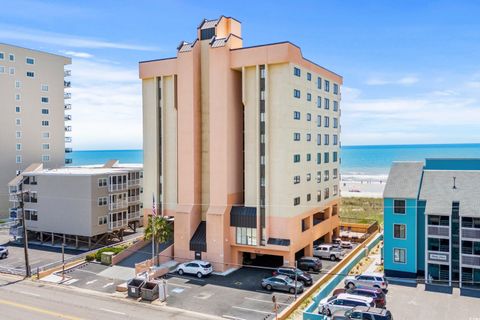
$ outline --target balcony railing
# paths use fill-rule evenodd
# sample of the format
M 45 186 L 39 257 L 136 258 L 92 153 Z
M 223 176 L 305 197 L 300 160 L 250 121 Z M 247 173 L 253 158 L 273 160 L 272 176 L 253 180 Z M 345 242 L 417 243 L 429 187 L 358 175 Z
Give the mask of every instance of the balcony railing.
M 72 127 L 70 126 L 65 126 L 65 131 L 67 132 L 71 132 L 72 131 Z
M 428 225 L 428 236 L 436 236 L 449 237 L 450 232 L 450 228 L 447 226 L 438 226 Z
M 118 184 L 109 184 L 109 191 L 118 191 L 127 190 L 128 185 L 126 184 L 128 183 L 122 183 Z
M 140 196 L 138 195 L 134 196 L 132 196 L 128 197 L 128 201 L 129 203 L 136 202 L 140 201 Z
M 129 179 L 128 184 L 129 187 L 138 186 L 140 185 L 140 181 L 142 180 L 139 179 L 132 179 L 134 180 L 130 180 Z
M 438 262 L 449 263 L 449 254 L 448 252 L 434 251 L 430 251 L 429 249 L 428 253 L 428 257 L 427 257 L 429 261 Z
M 140 218 L 140 213 L 141 212 L 138 211 L 134 212 L 128 213 L 128 219 L 129 221 L 134 220 L 136 220 Z
M 126 201 L 117 201 L 119 202 L 109 203 L 109 211 L 114 210 L 126 208 L 128 207 L 128 202 Z
M 71 121 L 72 119 L 72 115 L 65 115 L 64 117 L 64 121 Z
M 64 70 L 64 77 L 68 77 L 71 76 L 71 70 Z
M 69 81 L 64 81 L 64 88 L 70 88 L 71 86 L 71 82 Z
M 71 104 L 65 104 L 64 107 L 65 110 L 71 110 L 72 106 Z
M 72 141 L 72 137 L 65 137 L 65 143 L 71 143 Z
M 66 158 L 65 160 L 65 164 L 71 164 L 73 161 L 74 160 L 70 158 Z
M 67 92 L 65 92 L 64 95 L 64 99 L 71 99 L 71 93 Z
M 13 193 L 9 195 L 9 201 L 14 202 L 18 201 L 18 198 L 16 194 L 14 193 Z
M 115 221 L 110 221 L 108 224 L 108 229 L 111 230 L 120 228 L 128 225 L 128 220 L 119 220 Z
M 73 151 L 73 149 L 71 148 L 65 148 L 65 153 L 72 153 Z
M 462 265 L 468 265 L 477 267 L 480 266 L 480 256 L 478 255 L 462 254 Z
M 480 229 L 478 228 L 467 228 L 463 227 L 462 230 L 462 238 L 479 239 L 480 239 Z

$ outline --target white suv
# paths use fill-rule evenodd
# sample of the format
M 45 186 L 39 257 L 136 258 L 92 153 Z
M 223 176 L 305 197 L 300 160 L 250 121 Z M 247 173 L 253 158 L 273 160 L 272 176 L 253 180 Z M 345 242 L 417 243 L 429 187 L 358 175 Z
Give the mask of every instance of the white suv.
M 333 245 L 329 244 L 323 244 L 325 245 L 320 245 L 315 247 L 313 251 L 313 256 L 331 260 L 332 261 L 339 260 L 343 258 L 344 257 L 344 253 L 342 249 L 338 248 Z
M 183 275 L 184 273 L 191 274 L 195 274 L 198 278 L 202 278 L 204 276 L 211 274 L 213 271 L 212 265 L 209 262 L 200 260 L 196 260 L 189 262 L 180 264 L 177 268 L 176 270 L 179 275 Z
M 351 289 L 357 287 L 370 287 L 379 288 L 383 290 L 386 290 L 388 286 L 388 282 L 382 274 L 373 273 L 371 274 L 363 274 L 355 276 L 347 276 L 344 281 L 346 287 Z
M 330 316 L 334 313 L 340 310 L 345 311 L 352 309 L 358 306 L 374 307 L 374 303 L 373 298 L 369 297 L 360 296 L 349 294 L 344 293 L 337 296 L 333 296 L 329 298 L 326 298 L 320 301 L 318 309 L 318 313 Z

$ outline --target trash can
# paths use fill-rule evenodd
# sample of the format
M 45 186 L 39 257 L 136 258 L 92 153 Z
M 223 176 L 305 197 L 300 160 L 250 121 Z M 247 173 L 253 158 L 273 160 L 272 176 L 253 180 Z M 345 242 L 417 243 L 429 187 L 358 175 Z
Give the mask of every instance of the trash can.
M 145 284 L 145 280 L 136 278 L 129 280 L 127 284 L 128 290 L 128 296 L 132 298 L 137 298 L 141 297 L 141 290 L 142 288 Z
M 151 281 L 147 281 L 141 288 L 141 294 L 142 300 L 151 301 L 153 301 L 159 298 L 159 286 L 157 282 Z

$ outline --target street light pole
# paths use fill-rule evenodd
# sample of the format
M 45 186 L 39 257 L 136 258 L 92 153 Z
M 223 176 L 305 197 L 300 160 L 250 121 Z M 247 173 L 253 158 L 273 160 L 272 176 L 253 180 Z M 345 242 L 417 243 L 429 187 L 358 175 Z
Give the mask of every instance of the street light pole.
M 295 270 L 294 268 L 295 276 L 295 300 L 297 300 L 297 261 L 295 261 Z
M 30 277 L 31 276 L 31 272 L 29 263 L 28 248 L 28 235 L 27 231 L 25 214 L 24 203 L 24 194 L 29 194 L 29 191 L 25 191 L 21 190 L 17 195 L 17 199 L 19 199 L 20 207 L 22 214 L 23 237 L 24 246 L 25 266 L 26 277 Z
M 64 249 L 65 244 L 63 241 L 62 246 L 62 280 L 65 280 L 65 266 Z

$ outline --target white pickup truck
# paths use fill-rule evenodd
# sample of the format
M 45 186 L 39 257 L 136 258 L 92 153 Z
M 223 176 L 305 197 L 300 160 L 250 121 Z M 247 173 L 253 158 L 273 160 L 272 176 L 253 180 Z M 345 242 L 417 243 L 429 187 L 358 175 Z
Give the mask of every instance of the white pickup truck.
M 339 248 L 332 245 L 324 244 L 325 245 L 321 245 L 314 247 L 313 254 L 313 256 L 326 259 L 330 259 L 332 261 L 339 260 L 343 259 L 344 255 L 344 254 L 343 250 Z

